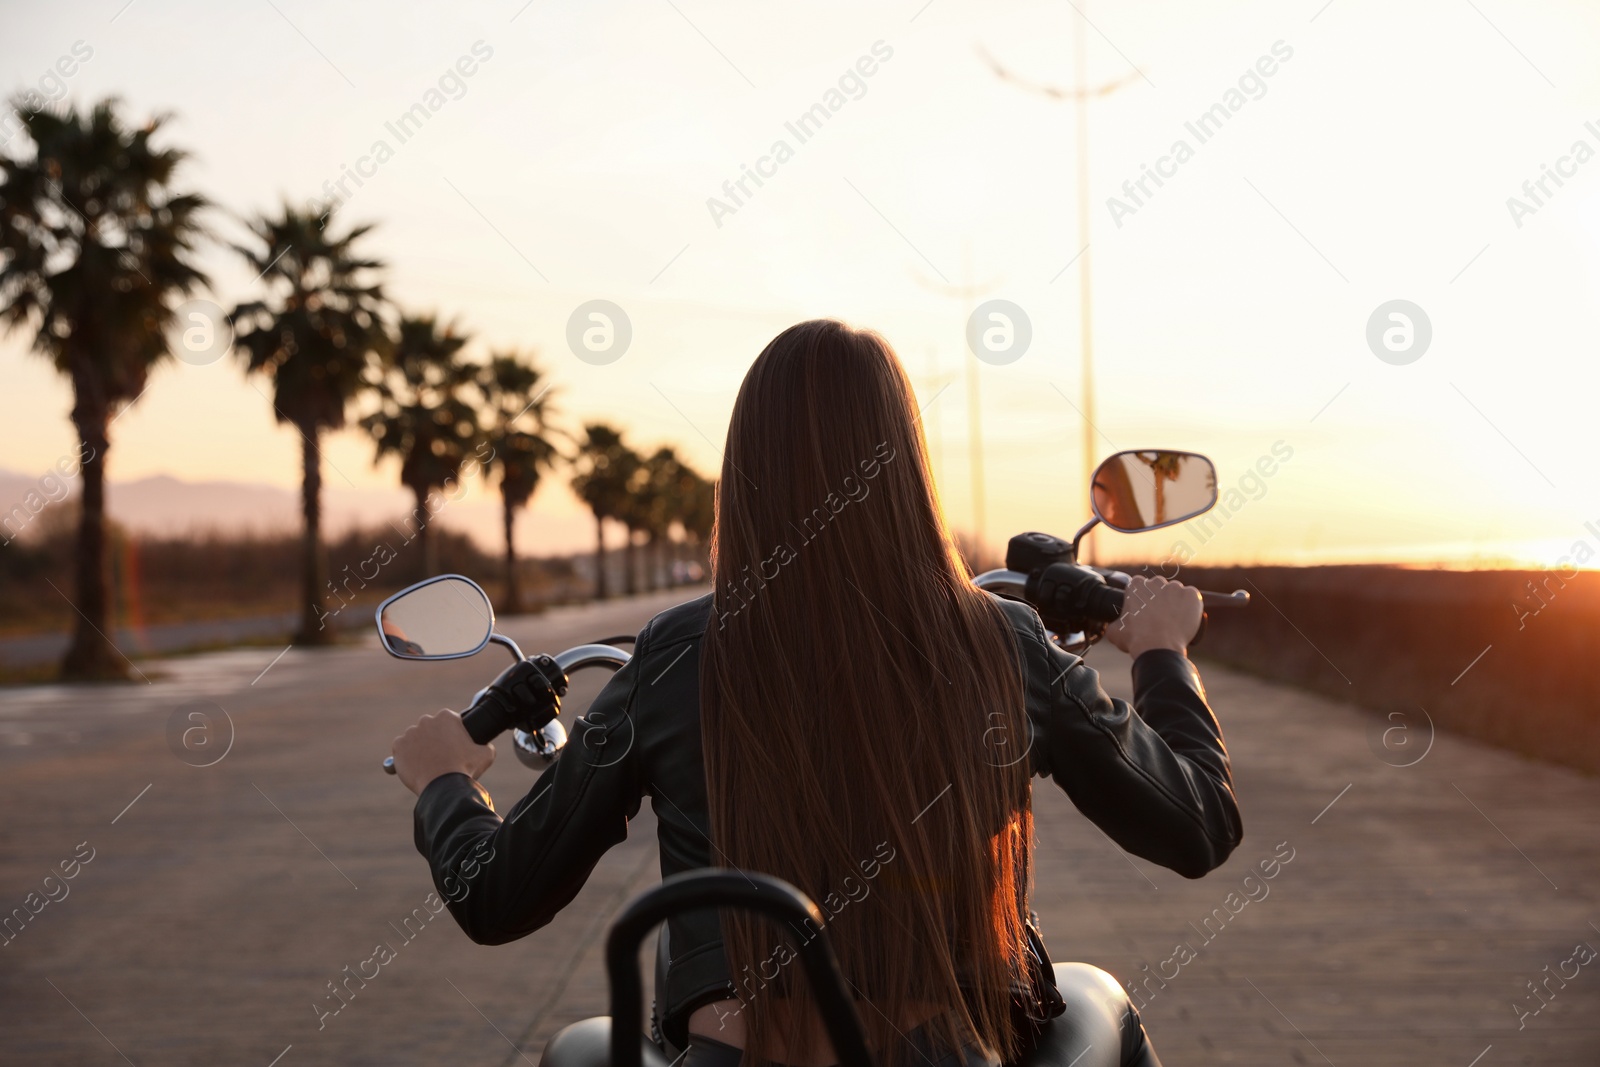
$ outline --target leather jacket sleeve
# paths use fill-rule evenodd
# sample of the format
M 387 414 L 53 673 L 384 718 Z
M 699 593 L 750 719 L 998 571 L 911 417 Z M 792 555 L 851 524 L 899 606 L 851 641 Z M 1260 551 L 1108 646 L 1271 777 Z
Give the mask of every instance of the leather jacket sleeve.
M 479 944 L 505 944 L 543 927 L 577 895 L 604 852 L 626 838 L 628 820 L 638 813 L 642 796 L 632 710 L 642 656 L 636 656 L 613 676 L 584 717 L 572 723 L 569 741 L 558 760 L 542 773 L 531 789 L 502 820 L 485 788 L 464 773 L 444 774 L 427 785 L 419 796 L 414 811 L 414 837 L 417 850 L 428 859 L 438 892 L 465 933 Z
M 1198 671 L 1184 655 L 1170 650 L 1150 650 L 1133 662 L 1134 705 L 1107 695 L 1092 668 L 1050 643 L 1037 616 L 1028 608 L 1029 625 L 1015 628 L 1026 667 L 1027 707 L 1032 731 L 1029 753 L 1034 775 L 1051 777 L 1090 820 L 1126 851 L 1193 879 L 1221 866 L 1242 838 L 1242 826 L 1222 732 L 1208 705 Z

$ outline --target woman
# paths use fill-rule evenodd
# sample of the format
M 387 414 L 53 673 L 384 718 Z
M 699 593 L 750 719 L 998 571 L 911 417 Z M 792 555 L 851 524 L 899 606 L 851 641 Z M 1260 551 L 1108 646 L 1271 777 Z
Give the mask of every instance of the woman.
M 733 412 L 719 488 L 712 556 L 714 592 L 658 615 L 639 635 L 634 659 L 605 688 L 559 760 L 502 821 L 477 781 L 493 751 L 471 743 L 454 711 L 426 717 L 395 742 L 397 773 L 417 793 L 416 842 L 460 925 L 478 943 L 501 944 L 535 931 L 571 900 L 648 794 L 658 821 L 662 876 L 709 865 L 764 872 L 791 881 L 823 904 L 843 970 L 858 996 L 869 1040 L 885 1063 L 1009 1060 L 1025 1050 L 1048 995 L 1048 968 L 1030 967 L 1026 924 L 1031 844 L 1030 777 L 1048 775 L 1122 848 L 1195 878 L 1218 866 L 1240 840 L 1240 827 L 1222 736 L 1184 649 L 1201 617 L 1196 591 L 1152 578 L 1143 608 L 1108 635 L 1134 658 L 1135 713 L 1103 692 L 1093 671 L 1049 643 L 1033 609 L 977 591 L 940 513 L 912 389 L 900 364 L 881 337 L 826 320 L 792 326 L 771 342 L 747 373 Z M 661 998 L 663 1031 L 695 1067 L 736 1067 L 739 1061 L 821 1065 L 834 1059 L 782 935 L 748 916 L 684 915 L 669 922 L 671 960 Z M 1129 1004 L 1126 1062 L 1156 1063 Z

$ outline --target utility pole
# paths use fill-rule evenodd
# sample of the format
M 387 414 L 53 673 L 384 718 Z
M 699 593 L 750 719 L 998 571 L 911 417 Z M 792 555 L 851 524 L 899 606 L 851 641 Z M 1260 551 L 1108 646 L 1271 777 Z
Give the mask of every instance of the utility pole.
M 1081 251 L 1077 258 L 1079 273 L 1081 380 L 1081 412 L 1083 420 L 1083 448 L 1082 463 L 1084 500 L 1089 498 L 1095 462 L 1095 413 L 1092 340 L 1089 163 L 1088 105 L 1091 99 L 1107 96 L 1132 80 L 1133 75 L 1092 88 L 1087 84 L 1087 18 L 1084 9 L 1088 0 L 1080 0 L 1074 7 L 1079 17 L 1075 22 L 1074 55 L 1076 70 L 1075 87 L 1072 91 L 1028 82 L 1014 75 L 985 52 L 979 51 L 999 77 L 1056 100 L 1072 100 L 1076 105 L 1077 201 L 1077 225 Z M 1095 539 L 1093 530 L 1085 536 L 1081 547 L 1083 560 L 1091 563 L 1095 557 Z
M 941 412 L 930 400 L 924 409 L 925 414 L 930 414 L 931 418 L 924 418 L 924 434 L 929 446 L 930 462 L 937 485 L 944 469 L 942 418 Z M 948 379 L 941 373 L 937 346 L 930 345 L 927 350 L 928 368 L 928 396 L 935 396 L 947 383 Z
M 986 532 L 986 506 L 981 421 L 978 360 L 975 354 L 966 350 L 966 328 L 976 306 L 976 299 L 998 287 L 999 280 L 979 284 L 973 283 L 973 272 L 971 243 L 969 239 L 963 241 L 963 284 L 958 286 L 936 283 L 916 274 L 918 282 L 931 291 L 962 299 L 961 343 L 966 365 L 965 377 L 968 407 L 969 466 L 973 514 L 974 558 L 982 549 Z

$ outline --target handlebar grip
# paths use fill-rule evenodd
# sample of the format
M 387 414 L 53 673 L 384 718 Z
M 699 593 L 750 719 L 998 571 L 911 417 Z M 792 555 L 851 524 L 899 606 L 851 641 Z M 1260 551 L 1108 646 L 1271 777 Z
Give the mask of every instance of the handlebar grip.
M 1107 577 L 1116 577 L 1115 573 L 1079 564 L 1056 562 L 1028 575 L 1024 591 L 1024 598 L 1038 610 L 1047 627 L 1060 632 L 1087 628 L 1118 621 L 1126 606 L 1126 590 L 1107 583 Z M 1249 603 L 1249 593 L 1240 591 L 1230 595 L 1202 592 L 1203 604 L 1211 606 L 1235 606 Z M 1190 647 L 1199 644 L 1205 632 L 1208 616 L 1203 610 L 1199 625 L 1188 643 Z
M 476 744 L 486 745 L 512 726 L 512 714 L 506 703 L 492 692 L 486 692 L 480 700 L 461 713 L 461 720 L 469 735 Z
M 1101 574 L 1076 564 L 1054 563 L 1028 576 L 1025 593 L 1027 600 L 1035 606 L 1048 625 L 1071 625 L 1079 621 L 1106 623 L 1117 620 L 1123 608 L 1125 596 L 1123 591 L 1107 584 Z
M 566 676 L 555 659 L 547 655 L 538 655 L 520 661 L 505 669 L 460 717 L 474 743 L 485 745 L 501 734 L 515 727 L 538 729 L 559 713 L 560 697 L 565 695 L 568 685 Z

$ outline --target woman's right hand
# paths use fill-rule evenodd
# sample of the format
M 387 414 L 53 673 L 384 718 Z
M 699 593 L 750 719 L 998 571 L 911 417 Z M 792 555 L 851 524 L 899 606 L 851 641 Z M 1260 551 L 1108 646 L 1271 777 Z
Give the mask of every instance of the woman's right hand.
M 1145 651 L 1164 647 L 1186 655 L 1187 646 L 1199 627 L 1203 609 L 1202 599 L 1199 590 L 1159 576 L 1151 577 L 1136 576 L 1132 578 L 1125 592 L 1124 608 L 1118 622 L 1108 627 L 1105 638 L 1135 659 Z
M 457 711 L 446 709 L 437 713 L 424 715 L 393 742 L 392 751 L 396 775 L 408 789 L 418 795 L 436 778 L 446 773 L 461 772 L 477 780 L 492 765 L 495 753 L 493 744 L 479 745 L 469 735 Z

